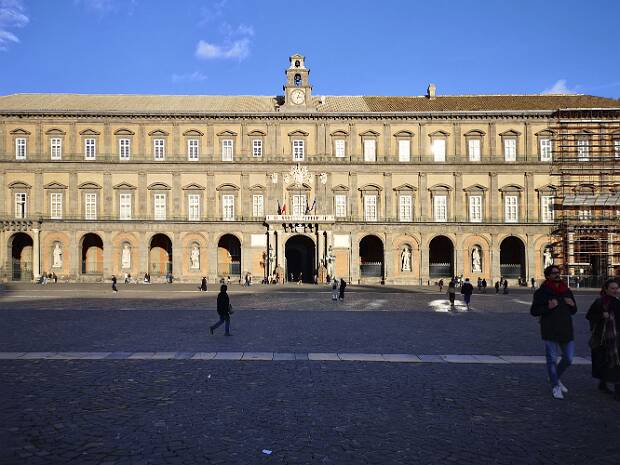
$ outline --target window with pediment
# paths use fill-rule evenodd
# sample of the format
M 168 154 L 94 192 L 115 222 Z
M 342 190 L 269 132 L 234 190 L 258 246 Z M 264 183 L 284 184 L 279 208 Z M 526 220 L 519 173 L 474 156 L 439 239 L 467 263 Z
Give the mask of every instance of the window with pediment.
M 520 133 L 514 130 L 509 130 L 500 134 L 502 142 L 503 154 L 505 162 L 517 162 L 518 153 L 517 155 L 518 148 L 518 142 Z
M 266 133 L 262 131 L 258 130 L 254 130 L 248 133 L 250 141 L 252 159 L 253 158 L 257 159 L 263 157 L 264 149 L 264 144 Z
M 126 129 L 120 129 L 113 132 L 117 138 L 119 161 L 127 161 L 131 159 L 131 153 L 132 139 L 134 135 L 133 131 Z
M 188 221 L 199 221 L 203 216 L 203 195 L 205 188 L 202 186 L 195 183 L 192 183 L 183 187 L 186 209 L 185 213 Z
M 483 142 L 485 134 L 483 131 L 475 129 L 477 130 L 471 130 L 464 134 L 465 137 L 467 153 L 467 157 L 468 161 L 473 162 L 480 162 L 482 158 L 482 152 Z
M 394 136 L 395 138 L 398 156 L 398 161 L 402 163 L 411 162 L 411 152 L 413 133 L 409 131 L 398 131 Z
M 168 133 L 162 130 L 157 130 L 149 132 L 152 142 L 152 152 L 154 161 L 164 161 L 166 157 L 166 149 Z
M 30 132 L 20 128 L 10 131 L 11 136 L 12 134 L 15 151 L 15 160 L 26 160 L 28 155 L 28 148 L 29 138 L 32 134 Z
M 234 161 L 235 149 L 235 142 L 237 135 L 235 132 L 227 130 L 222 132 L 218 133 L 218 137 L 220 142 L 221 152 L 221 161 L 225 161 L 230 162 Z
M 450 186 L 443 184 L 438 184 L 429 188 L 431 199 L 433 214 L 433 221 L 438 222 L 446 222 L 451 215 L 451 207 L 450 200 L 452 188 Z
M 414 208 L 416 188 L 409 184 L 404 184 L 394 188 L 398 208 L 398 220 L 401 222 L 412 222 L 414 218 Z
M 380 186 L 373 184 L 367 184 L 359 189 L 363 208 L 364 221 L 371 222 L 375 222 L 379 220 L 381 208 L 381 193 L 382 189 Z
M 434 162 L 446 162 L 447 144 L 449 133 L 443 130 L 439 130 L 429 134 L 431 144 L 432 158 Z
M 338 130 L 331 133 L 332 147 L 332 151 L 336 159 L 344 159 L 347 154 L 347 145 L 346 143 L 349 133 L 343 130 Z
M 468 212 L 468 221 L 476 223 L 484 221 L 485 213 L 484 205 L 485 204 L 487 188 L 479 184 L 475 184 L 464 189 L 466 195 Z
M 304 161 L 305 157 L 306 144 L 308 133 L 300 130 L 296 130 L 288 134 L 291 146 L 292 160 L 295 162 L 299 162 Z
M 239 191 L 239 187 L 233 184 L 222 184 L 215 190 L 219 193 L 220 207 L 220 213 L 223 221 L 234 221 L 236 218 L 236 206 L 238 199 Z
M 187 161 L 199 161 L 200 155 L 200 149 L 203 133 L 197 130 L 193 129 L 192 130 L 188 130 L 182 133 L 185 139 Z
M 29 203 L 31 187 L 28 183 L 17 181 L 12 183 L 8 186 L 14 200 L 13 205 L 13 218 L 20 219 L 27 218 L 29 214 Z
M 349 188 L 341 184 L 336 186 L 332 189 L 334 196 L 334 203 L 333 208 L 335 218 L 344 218 L 348 216 L 348 198 Z
M 376 162 L 377 158 L 377 151 L 378 139 L 380 134 L 372 130 L 368 130 L 360 134 L 362 142 L 363 152 L 363 158 L 364 162 Z
M 91 129 L 87 129 L 80 132 L 80 135 L 82 142 L 84 156 L 84 160 L 89 161 L 96 160 L 97 152 L 98 138 L 101 133 Z
M 153 183 L 148 188 L 150 193 L 152 209 L 152 216 L 154 220 L 165 221 L 168 217 L 168 210 L 170 186 L 163 183 Z
M 117 202 L 117 206 L 118 218 L 121 220 L 131 220 L 135 217 L 134 211 L 135 195 L 136 187 L 128 183 L 122 183 L 113 187 L 115 194 L 115 198 Z
M 535 134 L 537 138 L 538 144 L 538 149 L 539 161 L 544 162 L 551 162 L 553 158 L 553 142 L 554 132 L 549 129 L 546 129 Z
M 65 132 L 59 129 L 53 128 L 55 129 L 48 129 L 45 133 L 48 137 L 48 142 L 51 160 L 61 160 L 62 158 L 64 135 L 65 137 Z
M 513 184 L 504 186 L 500 190 L 502 196 L 504 208 L 504 223 L 515 223 L 519 222 L 522 215 L 521 211 L 523 187 Z

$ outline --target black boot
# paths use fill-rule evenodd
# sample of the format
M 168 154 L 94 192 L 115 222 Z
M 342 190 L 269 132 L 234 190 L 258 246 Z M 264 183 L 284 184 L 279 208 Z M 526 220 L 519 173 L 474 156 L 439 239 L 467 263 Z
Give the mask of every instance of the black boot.
M 598 385 L 598 387 L 599 391 L 600 391 L 607 394 L 611 394 L 615 393 L 611 390 L 610 389 L 605 381 L 600 381 Z

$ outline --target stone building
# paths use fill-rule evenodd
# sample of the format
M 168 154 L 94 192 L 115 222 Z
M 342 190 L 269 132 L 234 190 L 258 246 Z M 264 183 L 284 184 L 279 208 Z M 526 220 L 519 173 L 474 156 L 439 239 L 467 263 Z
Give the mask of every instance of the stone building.
M 555 188 L 551 174 L 554 145 L 555 112 L 562 108 L 584 109 L 620 107 L 618 100 L 582 95 L 481 95 L 441 96 L 431 83 L 425 96 L 400 97 L 328 96 L 314 95 L 303 55 L 291 56 L 282 96 L 197 96 L 14 94 L 0 97 L 0 213 L 2 221 L 0 256 L 5 280 L 37 279 L 41 274 L 53 272 L 63 280 L 96 281 L 127 273 L 140 279 L 147 271 L 155 281 L 169 273 L 178 280 L 198 282 L 203 275 L 212 282 L 229 275 L 233 280 L 251 273 L 255 281 L 277 274 L 283 279 L 323 279 L 329 274 L 354 282 L 425 284 L 457 274 L 490 280 L 541 277 L 553 229 Z

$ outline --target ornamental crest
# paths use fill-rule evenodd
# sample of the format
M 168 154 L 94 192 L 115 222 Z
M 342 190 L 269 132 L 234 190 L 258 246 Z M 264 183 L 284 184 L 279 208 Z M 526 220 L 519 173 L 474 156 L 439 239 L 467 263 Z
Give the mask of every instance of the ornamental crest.
M 308 167 L 297 165 L 291 168 L 289 172 L 283 176 L 284 182 L 288 184 L 291 180 L 296 187 L 301 186 L 304 182 L 308 182 L 308 183 L 312 181 L 312 177 L 307 168 Z

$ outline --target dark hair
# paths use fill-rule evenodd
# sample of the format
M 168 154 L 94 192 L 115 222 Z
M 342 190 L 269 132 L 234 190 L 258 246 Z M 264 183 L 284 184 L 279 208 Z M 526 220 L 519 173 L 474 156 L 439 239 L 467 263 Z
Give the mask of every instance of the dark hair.
M 556 265 L 550 265 L 544 269 L 544 276 L 546 277 L 550 276 L 552 271 L 555 270 L 561 271 L 560 270 L 560 268 Z
M 610 284 L 615 283 L 620 285 L 620 284 L 616 278 L 607 278 L 609 279 L 605 280 L 602 286 L 601 290 L 601 294 L 605 294 L 605 293 L 608 288 Z
M 221 285 L 220 292 L 226 292 L 227 290 L 227 285 L 223 284 L 225 285 Z

